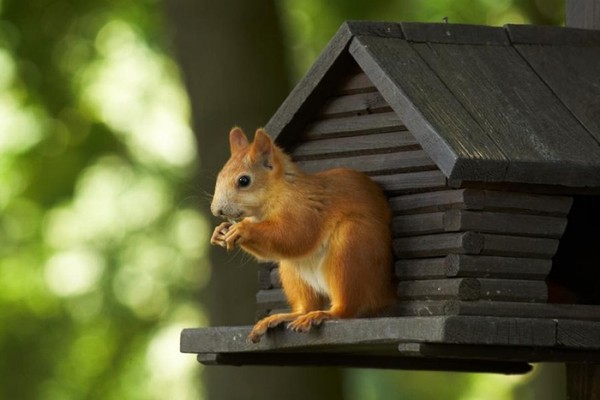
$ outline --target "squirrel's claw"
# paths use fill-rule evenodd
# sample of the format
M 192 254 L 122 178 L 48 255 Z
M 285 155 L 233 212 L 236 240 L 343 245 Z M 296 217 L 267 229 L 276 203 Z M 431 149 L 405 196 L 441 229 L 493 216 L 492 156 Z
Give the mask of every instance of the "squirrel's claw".
M 230 228 L 232 224 L 231 222 L 223 222 L 214 229 L 210 242 L 212 245 L 216 245 L 222 247 L 227 247 L 225 240 L 226 235 Z
M 229 226 L 227 231 L 224 236 L 225 246 L 229 252 L 234 249 L 237 244 L 242 243 L 243 239 L 247 237 L 245 234 L 245 227 L 244 222 L 239 222 Z

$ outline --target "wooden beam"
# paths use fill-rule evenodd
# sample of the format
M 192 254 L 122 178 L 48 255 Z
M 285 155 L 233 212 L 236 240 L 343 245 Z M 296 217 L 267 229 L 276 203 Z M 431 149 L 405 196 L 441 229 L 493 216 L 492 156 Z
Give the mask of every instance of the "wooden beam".
M 566 26 L 575 28 L 592 29 L 600 30 L 600 0 L 567 0 L 566 3 L 565 12 Z
M 233 365 L 237 366 L 248 365 L 285 366 L 333 366 L 359 368 L 395 369 L 427 371 L 444 371 L 490 373 L 515 374 L 522 374 L 531 371 L 532 367 L 528 363 L 507 361 L 471 360 L 466 360 L 459 357 L 453 358 L 418 358 L 411 356 L 407 357 L 336 353 L 305 353 L 295 352 L 289 353 L 268 352 L 264 353 L 203 353 L 198 355 L 198 361 L 205 365 Z
M 577 364 L 567 364 L 567 400 L 573 400 L 600 399 L 600 363 L 579 363 Z

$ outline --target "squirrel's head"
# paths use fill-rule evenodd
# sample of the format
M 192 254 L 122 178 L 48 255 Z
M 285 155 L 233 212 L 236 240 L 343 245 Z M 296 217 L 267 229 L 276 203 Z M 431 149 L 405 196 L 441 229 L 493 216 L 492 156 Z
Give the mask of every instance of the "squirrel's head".
M 278 180 L 282 180 L 287 165 L 292 165 L 288 158 L 273 142 L 263 129 L 258 129 L 255 134 L 253 142 L 249 142 L 243 131 L 236 126 L 230 132 L 229 136 L 231 156 L 220 172 L 217 178 L 214 196 L 211 205 L 211 211 L 216 216 L 235 221 L 248 217 L 261 220 L 264 216 L 268 201 Z

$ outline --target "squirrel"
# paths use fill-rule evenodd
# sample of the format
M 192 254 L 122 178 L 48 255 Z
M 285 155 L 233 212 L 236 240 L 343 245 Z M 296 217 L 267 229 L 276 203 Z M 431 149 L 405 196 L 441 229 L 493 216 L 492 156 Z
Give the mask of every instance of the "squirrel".
M 326 320 L 370 316 L 394 302 L 391 232 L 391 212 L 388 201 L 381 188 L 365 174 L 351 169 L 337 168 L 311 174 L 303 172 L 282 149 L 277 146 L 263 129 L 257 129 L 252 144 L 240 128 L 234 127 L 229 134 L 231 156 L 218 175 L 211 210 L 214 215 L 228 220 L 215 227 L 210 244 L 224 247 L 229 251 L 238 246 L 261 261 L 277 261 L 284 293 L 291 307 L 291 312 L 267 316 L 256 323 L 248 336 L 249 341 L 257 343 L 269 329 L 284 323 L 293 331 L 306 332 Z M 329 300 L 330 307 L 325 309 Z

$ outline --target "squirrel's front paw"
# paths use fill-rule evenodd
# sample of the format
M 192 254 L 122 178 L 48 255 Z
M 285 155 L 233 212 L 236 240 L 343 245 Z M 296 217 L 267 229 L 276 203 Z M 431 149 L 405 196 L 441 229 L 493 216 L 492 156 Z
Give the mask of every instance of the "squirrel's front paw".
M 226 235 L 228 232 L 233 223 L 229 222 L 223 222 L 214 229 L 210 242 L 211 244 L 223 247 L 227 247 L 225 240 Z
M 244 242 L 247 237 L 247 233 L 246 224 L 242 221 L 243 222 L 238 222 L 230 226 L 224 236 L 225 247 L 229 251 L 233 250 L 236 244 L 240 244 Z

